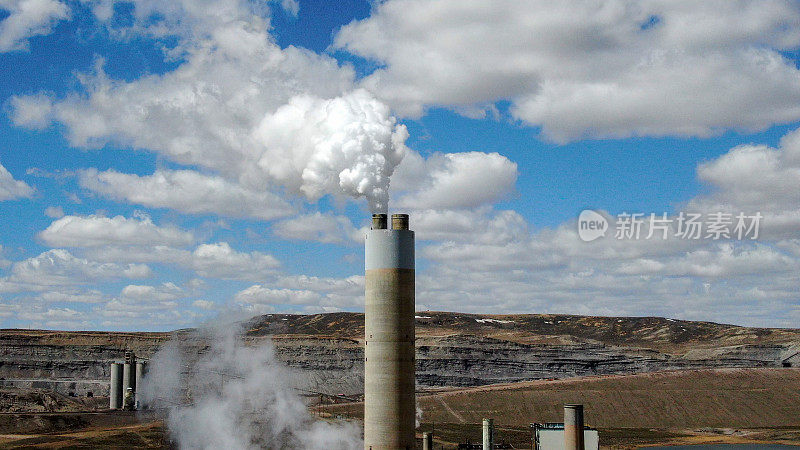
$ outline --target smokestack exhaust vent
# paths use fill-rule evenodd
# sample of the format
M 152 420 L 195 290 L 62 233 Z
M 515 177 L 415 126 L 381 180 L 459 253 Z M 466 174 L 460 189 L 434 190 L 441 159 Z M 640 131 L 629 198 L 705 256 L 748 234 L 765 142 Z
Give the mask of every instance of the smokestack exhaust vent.
M 409 230 L 409 214 L 392 214 L 392 230 Z
M 377 230 L 378 229 L 387 229 L 387 214 L 372 214 L 372 225 L 371 229 Z

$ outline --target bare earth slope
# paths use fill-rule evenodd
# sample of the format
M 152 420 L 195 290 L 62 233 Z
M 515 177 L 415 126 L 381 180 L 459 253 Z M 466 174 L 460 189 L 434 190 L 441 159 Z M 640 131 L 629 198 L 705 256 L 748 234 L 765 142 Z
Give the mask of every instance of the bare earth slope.
M 657 318 L 592 317 L 561 315 L 479 315 L 443 312 L 419 312 L 417 316 L 417 378 L 419 387 L 472 386 L 540 379 L 700 368 L 779 367 L 785 364 L 800 364 L 800 330 L 755 328 Z M 47 389 L 65 393 L 107 395 L 108 362 L 121 358 L 126 348 L 133 350 L 141 357 L 148 357 L 166 340 L 174 338 L 202 353 L 207 341 L 193 330 L 159 333 L 72 332 L 33 330 L 0 330 L 0 386 Z M 297 387 L 324 392 L 356 395 L 363 391 L 363 313 L 332 313 L 312 315 L 266 315 L 253 318 L 244 324 L 246 341 L 253 344 L 272 338 L 280 360 L 298 371 Z
M 484 417 L 494 418 L 498 438 L 523 448 L 530 443 L 529 423 L 562 422 L 564 404 L 579 403 L 585 405 L 586 423 L 601 430 L 601 444 L 605 447 L 632 447 L 645 444 L 678 444 L 767 442 L 797 444 L 800 440 L 800 368 L 775 368 L 771 369 L 710 369 L 594 377 L 582 377 L 551 381 L 545 380 L 446 390 L 418 395 L 418 406 L 423 410 L 420 431 L 435 429 L 440 443 L 454 445 L 468 438 L 475 442 L 480 440 L 480 423 Z M 325 406 L 326 413 L 359 418 L 363 416 L 363 403 L 351 403 Z

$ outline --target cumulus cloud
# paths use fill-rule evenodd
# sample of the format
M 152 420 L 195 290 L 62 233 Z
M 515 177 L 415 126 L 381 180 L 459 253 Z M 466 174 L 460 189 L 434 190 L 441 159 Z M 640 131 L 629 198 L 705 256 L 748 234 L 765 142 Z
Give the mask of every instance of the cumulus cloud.
M 221 242 L 213 244 L 203 244 L 197 247 L 193 252 L 189 263 L 199 276 L 214 278 L 259 281 L 274 275 L 275 271 L 280 265 L 279 261 L 271 255 L 256 252 L 244 253 L 233 250 L 227 242 Z
M 412 221 L 417 239 L 429 241 L 454 241 L 478 243 L 505 243 L 525 238 L 529 234 L 527 221 L 517 212 L 510 210 L 495 211 L 490 207 L 482 207 L 469 210 L 412 210 Z
M 663 240 L 660 235 L 646 240 L 650 227 L 645 219 L 641 232 L 642 240 L 616 239 L 613 220 L 608 236 L 589 243 L 579 240 L 576 221 L 570 221 L 551 229 L 529 230 L 525 221 L 513 211 L 497 211 L 487 207 L 464 211 L 420 211 L 413 218 L 420 239 L 433 239 L 421 247 L 417 254 L 432 265 L 418 276 L 418 302 L 429 308 L 481 312 L 491 309 L 512 312 L 544 312 L 603 315 L 657 315 L 699 320 L 711 320 L 761 326 L 797 326 L 796 304 L 799 300 L 794 275 L 800 267 L 800 227 L 795 219 L 800 216 L 800 200 L 797 196 L 798 176 L 798 130 L 786 134 L 777 148 L 760 145 L 742 145 L 698 167 L 698 178 L 709 186 L 709 191 L 680 206 L 684 211 L 715 212 L 742 212 L 749 215 L 763 213 L 758 240 L 714 239 L 704 232 L 698 240 L 676 237 L 674 226 Z
M 55 221 L 37 236 L 50 246 L 59 247 L 92 247 L 114 245 L 133 245 L 140 246 L 149 245 L 153 246 L 160 245 L 183 246 L 192 244 L 196 239 L 191 232 L 181 230 L 173 226 L 167 226 L 161 227 L 154 224 L 149 217 L 129 218 L 118 216 L 111 218 L 93 215 L 88 217 L 74 216 L 65 216 Z
M 101 325 L 115 329 L 147 330 L 186 326 L 207 318 L 208 313 L 197 307 L 199 300 L 192 302 L 189 297 L 191 293 L 186 289 L 171 282 L 165 282 L 158 285 L 142 285 L 134 284 L 125 286 L 116 297 L 111 298 L 92 309 L 93 316 L 102 319 Z
M 185 60 L 176 70 L 160 75 L 147 75 L 129 82 L 108 79 L 99 60 L 94 74 L 81 76 L 87 95 L 54 99 L 42 94 L 12 97 L 12 119 L 17 125 L 37 128 L 53 120 L 65 125 L 71 145 L 78 147 L 101 147 L 107 143 L 152 150 L 178 163 L 206 168 L 252 192 L 283 190 L 313 202 L 326 195 L 367 199 L 370 209 L 385 210 L 390 176 L 405 152 L 406 129 L 392 117 L 388 107 L 363 90 L 353 90 L 354 73 L 350 67 L 340 67 L 335 59 L 291 46 L 281 50 L 268 33 L 268 20 L 258 15 L 245 2 L 216 2 L 206 8 L 197 8 L 190 2 L 171 3 L 169 7 L 151 2 L 135 2 L 136 25 L 125 31 L 159 36 L 167 33 L 177 37 L 181 44 L 175 49 Z
M 34 189 L 22 181 L 16 180 L 13 177 L 4 166 L 0 165 L 0 201 L 13 199 L 23 197 L 28 197 L 32 196 Z
M 774 148 L 764 145 L 743 145 L 735 147 L 721 157 L 701 164 L 697 170 L 698 178 L 710 187 L 710 193 L 696 197 L 687 203 L 687 209 L 697 210 L 703 212 L 723 212 L 733 214 L 743 212 L 748 214 L 761 213 L 764 217 L 761 223 L 763 236 L 774 238 L 795 239 L 800 238 L 800 193 L 797 189 L 800 184 L 800 129 L 787 134 L 781 139 L 778 147 Z
M 329 312 L 363 307 L 364 296 L 364 277 L 360 275 L 343 278 L 325 277 L 315 277 L 304 275 L 285 276 L 277 276 L 269 285 L 261 284 L 254 285 L 238 292 L 234 297 L 234 304 L 240 309 L 257 313 L 263 313 L 272 312 L 283 305 L 289 305 L 291 311 L 306 313 Z
M 128 285 L 123 288 L 120 294 L 121 298 L 129 300 L 148 301 L 162 301 L 173 300 L 182 297 L 184 293 L 183 289 L 170 282 L 165 282 L 161 286 L 143 285 Z
M 335 243 L 339 244 L 351 242 L 363 242 L 363 236 L 366 232 L 366 228 L 356 230 L 349 218 L 328 213 L 315 213 L 302 215 L 275 223 L 272 228 L 274 234 L 285 239 L 315 241 L 323 243 Z
M 419 116 L 426 106 L 444 106 L 475 115 L 475 110 L 500 100 L 510 100 L 512 116 L 541 129 L 551 140 L 564 141 L 587 137 L 622 137 L 636 135 L 706 136 L 727 128 L 755 130 L 800 119 L 800 70 L 780 53 L 800 47 L 800 7 L 792 1 L 697 2 L 683 1 L 521 2 L 466 3 L 456 0 L 391 0 L 377 4 L 370 16 L 341 28 L 333 45 L 385 65 L 365 78 L 362 84 L 403 114 Z
M 408 161 L 398 169 L 397 191 L 408 191 L 397 199 L 397 205 L 404 208 L 425 209 L 443 209 L 472 208 L 497 202 L 513 190 L 517 179 L 517 165 L 505 157 L 497 153 L 466 152 L 462 153 L 435 154 L 426 160 L 415 154 L 409 154 Z
M 79 329 L 84 328 L 90 323 L 86 313 L 69 308 L 45 308 L 37 305 L 18 311 L 17 316 L 18 319 L 27 321 L 33 325 L 43 328 L 54 329 Z
M 251 217 L 268 220 L 288 215 L 292 212 L 291 205 L 272 192 L 251 190 L 218 176 L 211 176 L 188 170 L 159 170 L 149 177 L 122 173 L 112 170 L 99 172 L 93 168 L 79 172 L 79 182 L 82 187 L 111 198 L 145 206 L 159 208 L 167 208 L 190 214 L 216 214 L 234 217 Z
M 87 247 L 84 251 L 85 256 L 93 261 L 120 263 L 148 263 L 161 264 L 191 271 L 197 276 L 213 279 L 230 280 L 240 280 L 256 282 L 274 278 L 281 263 L 272 255 L 256 251 L 244 252 L 233 249 L 228 242 L 221 242 L 200 244 L 192 250 L 162 245 L 150 246 L 117 246 Z M 195 285 L 202 285 L 201 280 L 194 280 Z
M 279 305 L 288 304 L 316 304 L 321 298 L 318 293 L 308 290 L 280 289 L 274 289 L 260 285 L 254 285 L 237 293 L 234 299 L 238 302 L 256 305 L 257 304 Z
M 67 286 L 79 284 L 85 284 L 93 281 L 124 278 L 145 278 L 151 276 L 150 268 L 142 264 L 122 264 L 97 262 L 74 256 L 69 251 L 62 249 L 54 249 L 42 253 L 39 255 L 13 264 L 10 269 L 10 275 L 1 281 L 21 287 L 38 290 L 45 286 Z
M 52 109 L 52 100 L 43 92 L 38 94 L 21 97 L 17 96 L 13 96 L 9 101 L 10 108 L 13 113 L 11 118 L 15 125 L 22 126 L 32 129 L 40 129 L 44 128 L 50 124 L 53 118 L 51 117 Z
M 91 289 L 83 291 L 66 289 L 64 290 L 42 292 L 38 297 L 39 300 L 50 303 L 100 303 L 106 300 L 108 298 L 103 293 L 95 289 Z
M 18 50 L 25 50 L 29 48 L 28 39 L 33 36 L 49 34 L 54 25 L 59 21 L 69 17 L 70 9 L 65 3 L 54 0 L 1 0 L 0 9 L 7 12 L 8 16 L 0 22 L 0 52 L 6 52 Z
M 212 2 L 213 7 L 197 8 L 188 0 L 169 3 L 134 2 L 134 24 L 115 30 L 112 2 L 94 2 L 96 16 L 120 35 L 173 36 L 179 43 L 166 54 L 180 63 L 174 71 L 125 81 L 108 78 L 100 60 L 93 73 L 80 75 L 81 95 L 37 94 L 10 98 L 11 117 L 16 125 L 39 129 L 57 121 L 74 147 L 101 148 L 107 145 L 144 149 L 193 170 L 157 170 L 149 176 L 90 169 L 77 173 L 82 188 L 115 200 L 186 213 L 275 220 L 270 228 L 276 237 L 334 243 L 360 241 L 361 230 L 338 214 L 308 212 L 297 216 L 290 197 L 313 202 L 330 195 L 338 206 L 344 198 L 366 198 L 372 210 L 384 211 L 390 187 L 393 204 L 410 212 L 419 243 L 418 303 L 431 308 L 465 311 L 548 312 L 619 315 L 657 315 L 752 324 L 798 326 L 796 275 L 800 258 L 800 200 L 797 196 L 800 136 L 792 132 L 776 147 L 744 145 L 698 167 L 698 178 L 712 189 L 686 205 L 702 211 L 760 209 L 764 216 L 764 239 L 754 242 L 602 239 L 588 244 L 578 238 L 573 220 L 551 229 L 534 229 L 518 212 L 500 209 L 494 204 L 513 194 L 518 166 L 502 155 L 473 152 L 423 156 L 405 147 L 407 133 L 387 105 L 411 116 L 437 104 L 471 117 L 497 115 L 496 100 L 511 100 L 510 114 L 556 140 L 629 135 L 705 135 L 729 128 L 755 129 L 800 118 L 800 81 L 797 68 L 780 54 L 800 46 L 798 6 L 784 2 L 577 2 L 567 6 L 551 2 L 504 2 L 485 5 L 451 1 L 391 0 L 375 4 L 372 16 L 342 28 L 335 46 L 385 63 L 355 89 L 354 71 L 327 56 L 294 47 L 280 48 L 268 33 L 269 21 L 242 2 Z M 0 284 L 0 292 L 37 291 L 36 302 L 74 303 L 100 301 L 102 294 L 85 286 L 93 281 L 149 276 L 149 264 L 160 264 L 215 283 L 230 279 L 232 302 L 249 311 L 287 310 L 309 312 L 362 308 L 365 279 L 360 275 L 342 278 L 287 275 L 272 254 L 234 249 L 225 241 L 196 244 L 192 232 L 154 224 L 145 218 L 60 216 L 64 212 L 50 211 L 56 220 L 39 236 L 48 245 L 65 246 L 13 264 Z M 149 325 L 190 323 L 216 307 L 212 301 L 196 299 L 194 289 L 158 282 L 129 284 L 94 311 L 109 327 L 137 323 Z M 29 320 L 84 320 L 45 304 Z M 2 170 L 0 184 L 16 188 L 11 197 L 30 196 L 34 190 Z M 0 317 L 19 312 L 0 306 Z

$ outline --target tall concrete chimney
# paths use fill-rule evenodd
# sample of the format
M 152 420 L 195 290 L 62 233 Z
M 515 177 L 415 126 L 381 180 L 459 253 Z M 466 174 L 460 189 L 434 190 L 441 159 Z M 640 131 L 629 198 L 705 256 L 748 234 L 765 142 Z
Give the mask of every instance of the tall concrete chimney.
M 584 424 L 583 405 L 579 404 L 570 404 L 564 406 L 564 436 L 565 450 L 584 450 Z
M 396 214 L 392 216 L 392 228 L 387 230 L 387 218 L 385 214 L 373 214 L 372 227 L 367 233 L 365 243 L 366 300 L 365 305 L 365 353 L 364 450 L 409 450 L 415 448 L 415 380 L 414 313 L 415 307 L 414 232 L 409 229 L 407 214 Z

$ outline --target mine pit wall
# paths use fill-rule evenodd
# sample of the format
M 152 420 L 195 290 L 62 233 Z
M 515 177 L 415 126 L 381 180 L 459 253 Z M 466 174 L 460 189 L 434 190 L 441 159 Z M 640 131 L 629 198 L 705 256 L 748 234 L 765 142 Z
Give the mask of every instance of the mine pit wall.
M 34 380 L 30 379 L 5 379 L 0 381 L 0 388 L 28 391 L 41 391 L 54 392 L 65 395 L 72 395 L 80 397 L 86 397 L 90 396 L 97 397 L 109 397 L 109 382 L 105 380 L 58 380 L 38 379 Z
M 608 346 L 600 344 L 579 344 L 563 345 L 523 344 L 477 336 L 457 336 L 453 337 L 420 337 L 416 339 L 416 382 L 421 387 L 463 387 L 546 378 L 562 379 L 576 376 L 652 372 L 668 370 L 715 368 L 781 367 L 782 359 L 797 351 L 793 346 L 778 344 L 731 346 L 691 351 L 681 358 L 651 350 Z M 5 339 L 0 344 L 0 387 L 16 387 L 47 389 L 66 394 L 72 391 L 81 396 L 90 390 L 95 395 L 107 396 L 111 362 L 123 360 L 124 350 L 103 346 L 25 344 L 22 337 L 12 343 Z M 278 359 L 297 371 L 297 387 L 336 394 L 357 395 L 363 393 L 364 356 L 362 344 L 354 339 L 299 337 L 276 337 L 273 341 Z M 149 359 L 158 347 L 147 341 L 135 350 L 140 357 Z M 183 336 L 181 341 L 201 352 L 207 342 Z

